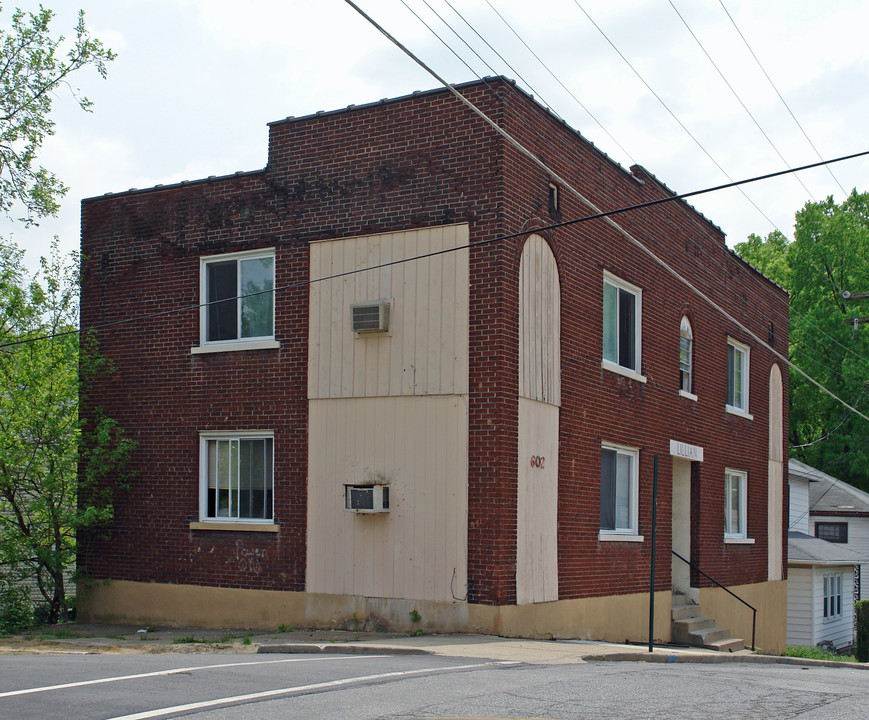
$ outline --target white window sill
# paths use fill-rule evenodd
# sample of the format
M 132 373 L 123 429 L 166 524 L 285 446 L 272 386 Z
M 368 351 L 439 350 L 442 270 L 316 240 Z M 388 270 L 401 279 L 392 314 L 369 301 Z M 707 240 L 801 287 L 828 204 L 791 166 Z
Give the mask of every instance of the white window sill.
M 226 531 L 247 532 L 279 532 L 279 525 L 272 523 L 232 522 L 207 521 L 203 522 L 190 522 L 189 527 L 192 530 Z
M 838 615 L 830 616 L 823 618 L 822 622 L 825 624 L 843 621 L 844 614 L 840 614 Z
M 680 388 L 679 393 L 680 396 L 693 401 L 697 403 L 698 397 L 696 394 L 691 393 L 681 389 Z
M 258 340 L 254 341 L 241 341 L 212 343 L 191 347 L 190 354 L 201 354 L 225 352 L 253 350 L 276 349 L 280 348 L 280 342 L 273 340 Z
M 746 545 L 755 543 L 755 538 L 737 537 L 724 537 L 724 544 L 744 544 Z
M 602 542 L 643 542 L 645 536 L 633 534 L 625 534 L 613 532 L 600 532 L 597 539 Z
M 612 362 L 608 360 L 602 360 L 601 367 L 604 369 L 637 381 L 643 383 L 647 383 L 647 378 L 641 374 Z
M 739 408 L 730 405 L 726 405 L 725 408 L 726 412 L 749 420 L 753 420 L 753 415 Z

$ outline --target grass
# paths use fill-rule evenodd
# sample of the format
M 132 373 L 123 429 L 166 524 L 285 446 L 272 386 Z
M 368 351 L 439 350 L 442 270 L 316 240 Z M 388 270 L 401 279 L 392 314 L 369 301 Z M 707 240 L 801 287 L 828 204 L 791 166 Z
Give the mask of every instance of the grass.
M 790 657 L 811 659 L 828 660 L 842 662 L 855 662 L 856 658 L 852 655 L 839 655 L 819 647 L 803 646 L 788 646 L 784 654 L 785 656 Z
M 193 636 L 184 636 L 173 639 L 173 644 L 190 644 L 194 643 L 209 644 L 224 644 L 233 642 L 237 636 L 230 634 L 216 639 L 202 638 L 197 638 Z M 250 644 L 250 637 L 248 635 L 245 644 Z
M 80 638 L 85 636 L 79 633 L 65 629 L 60 629 L 52 631 L 46 632 L 39 635 L 39 640 L 60 639 Z

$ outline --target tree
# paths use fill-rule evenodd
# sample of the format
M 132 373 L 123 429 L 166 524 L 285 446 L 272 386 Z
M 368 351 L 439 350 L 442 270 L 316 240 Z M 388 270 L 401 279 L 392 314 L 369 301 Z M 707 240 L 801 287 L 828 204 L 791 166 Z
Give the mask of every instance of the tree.
M 114 494 L 126 483 L 125 465 L 133 446 L 114 422 L 94 408 L 79 408 L 79 384 L 88 373 L 105 372 L 105 365 L 86 341 L 80 344 L 77 330 L 78 262 L 75 254 L 65 261 L 54 246 L 51 258 L 41 260 L 41 272 L 28 279 L 22 265 L 22 252 L 14 246 L 0 243 L 0 454 L 0 572 L 3 586 L 28 581 L 37 587 L 47 606 L 47 620 L 52 623 L 65 616 L 68 608 L 67 573 L 74 564 L 77 531 L 104 527 L 112 519 Z
M 735 248 L 739 254 L 790 292 L 790 361 L 846 402 L 866 414 L 869 409 L 869 327 L 854 328 L 851 318 L 869 315 L 869 301 L 844 301 L 842 291 L 869 291 L 869 193 L 854 192 L 838 206 L 831 197 L 821 202 L 809 203 L 796 215 L 794 241 L 789 243 L 779 232 L 771 233 L 765 240 L 753 235 Z M 796 372 L 790 374 L 790 433 L 791 455 L 865 490 L 869 490 L 869 423 L 817 388 Z
M 41 6 L 38 12 L 29 14 L 16 9 L 11 17 L 11 29 L 0 31 L 0 210 L 8 216 L 17 204 L 23 205 L 24 217 L 18 219 L 31 226 L 41 217 L 56 214 L 59 200 L 68 190 L 55 175 L 37 164 L 37 155 L 45 139 L 55 131 L 51 116 L 52 103 L 59 86 L 66 85 L 81 108 L 90 112 L 92 102 L 69 85 L 69 77 L 78 70 L 90 66 L 102 76 L 106 76 L 106 63 L 115 59 L 115 54 L 91 37 L 84 23 L 84 12 L 79 12 L 74 39 L 68 44 L 63 36 L 52 36 L 50 26 L 54 12 Z

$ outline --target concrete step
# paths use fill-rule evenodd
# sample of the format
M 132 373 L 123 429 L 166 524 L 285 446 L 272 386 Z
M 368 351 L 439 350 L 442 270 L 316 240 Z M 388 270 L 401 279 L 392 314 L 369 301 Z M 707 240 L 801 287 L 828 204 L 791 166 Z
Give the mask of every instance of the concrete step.
M 694 635 L 699 637 L 699 645 L 706 647 L 713 643 L 729 638 L 730 634 L 729 630 L 725 628 L 719 628 L 714 626 L 702 629 L 694 633 Z
M 715 622 L 712 618 L 700 616 L 694 616 L 688 618 L 677 620 L 672 623 L 674 628 L 678 627 L 682 630 L 689 633 L 697 632 L 703 629 L 710 628 L 715 626 Z
M 733 638 L 727 638 L 711 642 L 705 646 L 706 648 L 718 651 L 727 652 L 734 652 L 742 650 L 746 647 L 743 639 Z
M 683 604 L 679 605 L 671 605 L 671 619 L 674 621 L 700 616 L 701 613 L 700 606 L 695 604 Z

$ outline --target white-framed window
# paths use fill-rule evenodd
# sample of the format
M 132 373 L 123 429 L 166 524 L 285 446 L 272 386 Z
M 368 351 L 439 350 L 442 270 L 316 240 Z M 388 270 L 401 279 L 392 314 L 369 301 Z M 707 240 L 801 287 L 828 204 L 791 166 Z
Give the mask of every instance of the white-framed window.
M 201 289 L 200 293 L 201 313 L 201 345 L 242 343 L 274 340 L 274 296 L 275 254 L 273 249 L 229 254 L 201 258 Z
M 725 520 L 725 526 L 724 535 L 725 539 L 742 539 L 747 537 L 746 524 L 747 498 L 747 473 L 739 470 L 725 469 L 725 486 L 724 490 L 725 502 L 724 514 Z
M 201 433 L 200 438 L 200 520 L 204 522 L 271 522 L 273 518 L 273 436 L 270 431 L 236 433 Z
M 843 575 L 839 573 L 825 575 L 823 579 L 823 615 L 824 619 L 841 617 L 843 613 L 842 595 L 843 593 Z
M 727 356 L 727 392 L 726 403 L 728 409 L 747 414 L 749 409 L 749 347 L 728 337 Z
M 686 315 L 681 318 L 680 329 L 679 363 L 680 375 L 680 391 L 685 394 L 693 394 L 693 333 L 690 321 Z
M 603 360 L 605 368 L 608 364 L 614 368 L 622 368 L 641 375 L 641 317 L 642 295 L 641 289 L 623 281 L 608 272 L 604 272 L 603 301 Z
M 600 522 L 600 534 L 615 534 L 638 535 L 638 467 L 639 453 L 638 449 L 603 443 L 601 449 Z

